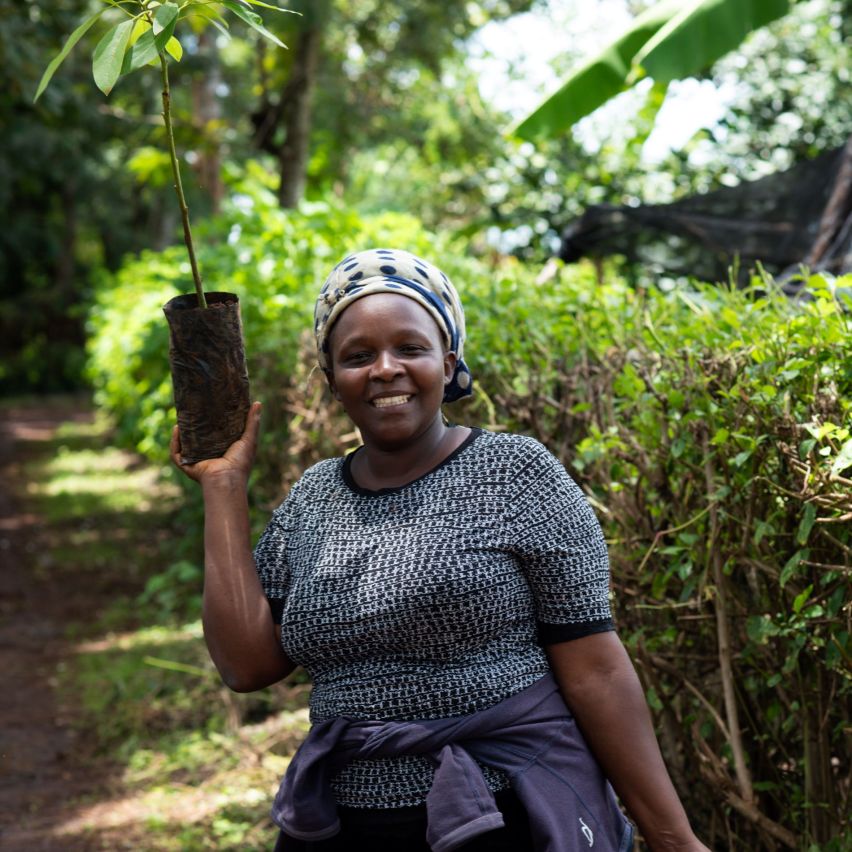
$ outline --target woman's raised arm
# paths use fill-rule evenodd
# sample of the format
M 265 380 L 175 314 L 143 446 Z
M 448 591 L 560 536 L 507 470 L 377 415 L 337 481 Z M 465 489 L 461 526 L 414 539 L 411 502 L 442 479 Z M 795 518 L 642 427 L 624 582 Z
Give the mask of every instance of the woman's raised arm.
M 250 409 L 244 434 L 228 449 L 224 457 L 184 466 L 180 461 L 180 441 L 177 426 L 173 432 L 170 445 L 171 459 L 186 475 L 200 483 L 204 499 L 205 515 L 204 545 L 205 565 L 203 600 L 203 622 L 205 639 L 212 659 L 225 683 L 236 692 L 254 691 L 279 681 L 295 668 L 280 646 L 279 635 L 255 569 L 251 546 L 247 491 L 247 485 L 257 446 L 261 406 L 255 402 Z

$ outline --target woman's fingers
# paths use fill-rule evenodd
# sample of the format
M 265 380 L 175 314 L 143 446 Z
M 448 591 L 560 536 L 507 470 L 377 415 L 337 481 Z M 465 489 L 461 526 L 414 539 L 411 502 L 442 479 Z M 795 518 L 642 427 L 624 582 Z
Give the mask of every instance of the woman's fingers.
M 171 461 L 189 477 L 198 481 L 207 474 L 213 475 L 230 471 L 241 470 L 247 475 L 253 463 L 258 441 L 262 403 L 256 402 L 250 406 L 244 431 L 241 437 L 230 446 L 223 457 L 205 460 L 192 465 L 187 465 L 182 462 L 179 429 L 176 424 L 173 428 L 169 446 Z
M 180 466 L 180 446 L 179 427 L 175 424 L 172 431 L 169 444 L 170 456 L 171 460 L 177 465 Z
M 260 402 L 253 402 L 250 408 L 243 436 L 249 443 L 254 451 L 257 445 L 259 434 L 262 405 Z

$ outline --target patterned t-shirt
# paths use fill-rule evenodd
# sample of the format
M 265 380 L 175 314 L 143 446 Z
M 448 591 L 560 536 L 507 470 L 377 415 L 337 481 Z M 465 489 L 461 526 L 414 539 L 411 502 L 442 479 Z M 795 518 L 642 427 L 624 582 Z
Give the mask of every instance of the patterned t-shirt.
M 463 715 L 491 706 L 531 685 L 550 670 L 542 645 L 613 629 L 609 605 L 609 564 L 603 535 L 591 507 L 559 461 L 533 438 L 474 429 L 464 443 L 435 469 L 405 486 L 374 491 L 358 488 L 349 471 L 351 456 L 323 461 L 307 470 L 274 513 L 255 550 L 256 567 L 290 659 L 304 667 L 312 678 L 311 719 L 317 721 L 341 715 L 360 719 L 407 720 Z M 358 807 L 400 807 L 424 802 L 434 771 L 424 756 L 352 762 L 333 779 L 338 803 Z M 488 770 L 485 776 L 494 790 L 505 785 L 505 779 Z

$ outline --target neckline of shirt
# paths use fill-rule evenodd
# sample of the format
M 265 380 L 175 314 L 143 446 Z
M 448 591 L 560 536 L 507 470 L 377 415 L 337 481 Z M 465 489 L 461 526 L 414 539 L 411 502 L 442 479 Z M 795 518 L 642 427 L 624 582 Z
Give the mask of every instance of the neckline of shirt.
M 379 497 L 399 493 L 430 476 L 452 461 L 468 447 L 485 431 L 478 427 L 469 427 L 470 431 L 463 442 L 434 467 L 412 480 L 399 486 L 389 487 L 374 490 L 361 487 L 355 481 L 351 471 L 352 458 L 358 450 L 353 451 L 344 457 L 341 470 L 343 481 L 351 491 L 363 496 L 374 497 Z

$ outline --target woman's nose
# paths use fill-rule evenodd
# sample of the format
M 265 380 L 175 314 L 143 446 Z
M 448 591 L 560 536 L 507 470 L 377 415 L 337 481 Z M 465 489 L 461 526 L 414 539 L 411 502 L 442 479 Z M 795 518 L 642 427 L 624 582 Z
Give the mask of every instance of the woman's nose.
M 388 380 L 398 375 L 401 371 L 401 367 L 398 360 L 392 352 L 388 351 L 380 351 L 372 364 L 371 377 L 383 380 Z

